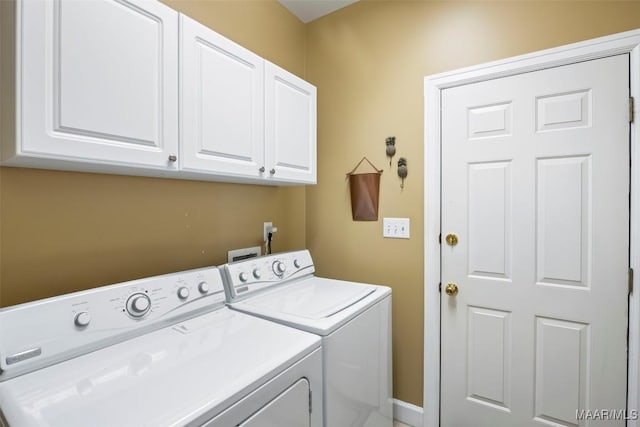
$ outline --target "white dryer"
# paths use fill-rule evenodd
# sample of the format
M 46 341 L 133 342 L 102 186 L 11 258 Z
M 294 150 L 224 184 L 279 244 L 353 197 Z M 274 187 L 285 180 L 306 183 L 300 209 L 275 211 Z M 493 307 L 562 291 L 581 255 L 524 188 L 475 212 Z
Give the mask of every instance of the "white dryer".
M 219 269 L 212 267 L 133 281 L 20 305 L 0 310 L 0 426 L 140 426 L 281 427 L 322 427 L 322 372 L 321 341 L 317 336 L 230 310 L 224 304 L 224 291 Z
M 324 371 L 324 426 L 329 427 L 391 427 L 393 422 L 392 405 L 391 308 L 391 290 L 387 287 L 315 277 L 314 263 L 308 250 L 284 253 L 249 259 L 224 265 L 224 279 L 229 305 L 232 309 L 322 336 Z

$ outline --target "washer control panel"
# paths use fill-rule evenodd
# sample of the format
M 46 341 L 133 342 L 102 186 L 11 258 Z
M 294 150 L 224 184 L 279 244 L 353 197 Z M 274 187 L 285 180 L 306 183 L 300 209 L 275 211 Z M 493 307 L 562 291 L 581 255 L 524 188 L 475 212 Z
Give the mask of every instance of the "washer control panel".
M 216 266 L 145 278 L 0 309 L 0 381 L 68 358 L 87 351 L 113 344 L 139 334 L 170 325 L 203 312 L 223 307 L 225 296 L 221 273 Z
M 286 281 L 312 274 L 315 270 L 312 258 L 308 250 L 304 250 L 270 255 L 256 258 L 252 258 L 224 265 L 224 273 L 225 285 L 231 301 L 242 298 L 253 292 L 277 285 Z

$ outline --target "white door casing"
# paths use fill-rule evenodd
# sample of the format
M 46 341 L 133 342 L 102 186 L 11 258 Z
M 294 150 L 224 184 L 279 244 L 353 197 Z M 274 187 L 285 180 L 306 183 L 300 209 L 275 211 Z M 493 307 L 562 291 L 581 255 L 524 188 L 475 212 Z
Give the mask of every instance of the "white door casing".
M 610 57 L 446 89 L 442 93 L 442 232 L 458 234 L 458 244 L 442 246 L 442 284 L 456 283 L 460 292 L 455 296 L 441 296 L 441 423 L 446 426 L 465 425 L 486 426 L 585 425 L 576 421 L 576 410 L 626 407 L 626 357 L 629 187 L 628 54 Z
M 440 260 L 441 245 L 437 242 L 441 225 L 440 204 L 441 166 L 440 162 L 441 120 L 441 94 L 445 89 L 508 76 L 620 54 L 628 53 L 630 58 L 630 79 L 631 95 L 637 99 L 640 94 L 640 30 L 624 33 L 531 54 L 425 78 L 425 169 L 425 349 L 424 426 L 438 426 L 440 421 L 440 294 L 437 287 L 441 277 Z M 638 290 L 638 277 L 633 278 L 636 291 L 629 296 L 629 333 L 628 410 L 638 409 L 638 389 L 639 379 L 638 362 L 639 346 L 640 296 Z M 640 171 L 637 167 L 640 162 L 640 151 L 634 147 L 639 138 L 637 126 L 631 125 L 631 212 L 637 211 L 640 201 Z M 631 215 L 630 228 L 630 266 L 635 269 L 639 268 L 638 253 L 640 238 L 640 221 Z M 640 425 L 636 420 L 628 420 L 628 426 Z M 549 171 L 553 171 L 553 165 L 549 165 Z

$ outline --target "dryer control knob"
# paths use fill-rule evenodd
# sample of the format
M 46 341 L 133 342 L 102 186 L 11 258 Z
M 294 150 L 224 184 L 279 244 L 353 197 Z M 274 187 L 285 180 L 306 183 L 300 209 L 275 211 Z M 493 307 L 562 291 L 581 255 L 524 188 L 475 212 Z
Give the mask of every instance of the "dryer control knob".
M 145 294 L 141 293 L 137 293 L 130 296 L 126 304 L 126 310 L 128 314 L 134 317 L 142 317 L 150 310 L 151 304 L 150 298 Z
M 247 273 L 243 272 L 242 271 L 239 275 L 239 280 L 240 278 L 241 282 L 246 282 L 248 280 L 248 276 Z
M 84 327 L 88 326 L 91 320 L 91 316 L 89 312 L 84 311 L 77 313 L 74 319 L 74 322 L 76 326 L 80 327 Z
M 253 270 L 253 275 L 255 279 L 260 279 L 261 275 L 260 271 L 257 268 Z
M 180 299 L 184 300 L 188 298 L 189 294 L 189 289 L 186 287 L 180 287 L 178 290 L 177 294 Z
M 301 265 L 298 259 L 295 259 L 293 263 L 295 267 L 299 269 Z
M 202 282 L 198 284 L 198 289 L 200 293 L 205 294 L 209 292 L 209 286 L 207 282 Z
M 280 276 L 281 275 L 286 271 L 286 266 L 283 262 L 279 261 L 275 261 L 273 265 L 273 270 L 275 274 Z

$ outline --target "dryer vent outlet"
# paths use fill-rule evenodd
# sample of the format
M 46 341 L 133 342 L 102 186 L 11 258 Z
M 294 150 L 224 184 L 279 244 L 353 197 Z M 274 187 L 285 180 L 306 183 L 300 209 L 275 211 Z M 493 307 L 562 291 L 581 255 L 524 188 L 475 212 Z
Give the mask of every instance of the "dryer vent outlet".
M 261 256 L 261 249 L 259 246 L 245 248 L 233 250 L 228 251 L 228 262 L 231 263 L 250 258 L 259 257 Z
M 263 227 L 263 241 L 266 243 L 268 239 L 268 233 L 272 231 L 271 230 L 273 227 L 272 222 L 264 222 Z

